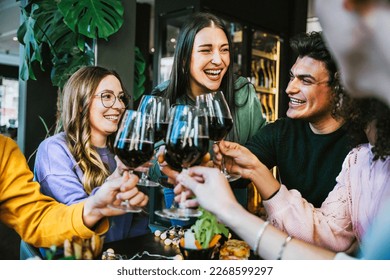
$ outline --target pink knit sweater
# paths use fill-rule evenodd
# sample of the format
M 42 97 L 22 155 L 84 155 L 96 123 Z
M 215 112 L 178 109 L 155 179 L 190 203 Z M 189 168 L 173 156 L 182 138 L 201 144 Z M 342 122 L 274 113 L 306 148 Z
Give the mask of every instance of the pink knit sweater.
M 352 150 L 346 157 L 339 175 L 336 179 L 337 184 L 320 208 L 314 208 L 312 204 L 306 201 L 297 190 L 288 190 L 283 184 L 277 194 L 269 200 L 263 202 L 268 214 L 268 219 L 276 227 L 295 237 L 334 251 L 344 251 L 351 247 L 355 240 L 360 242 L 365 232 L 372 223 L 383 203 L 390 198 L 390 160 L 388 156 L 385 161 L 379 160 L 373 161 L 372 146 L 366 143 Z

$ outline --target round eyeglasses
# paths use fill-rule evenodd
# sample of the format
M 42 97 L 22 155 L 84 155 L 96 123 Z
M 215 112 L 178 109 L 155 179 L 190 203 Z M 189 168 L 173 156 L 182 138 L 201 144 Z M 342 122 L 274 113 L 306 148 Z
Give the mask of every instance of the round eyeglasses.
M 129 101 L 127 96 L 123 93 L 121 93 L 117 96 L 112 92 L 102 92 L 94 95 L 96 96 L 100 96 L 102 104 L 105 108 L 109 108 L 113 107 L 117 99 L 118 99 L 121 104 L 123 109 L 125 109 L 127 106 Z

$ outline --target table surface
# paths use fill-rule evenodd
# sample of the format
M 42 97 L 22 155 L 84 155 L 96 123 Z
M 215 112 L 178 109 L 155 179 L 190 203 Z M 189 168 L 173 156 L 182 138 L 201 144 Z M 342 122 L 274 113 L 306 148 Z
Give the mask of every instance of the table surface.
M 179 248 L 173 245 L 164 245 L 164 242 L 158 237 L 154 236 L 154 233 L 144 235 L 104 244 L 103 251 L 107 250 L 108 248 L 112 248 L 116 254 L 120 254 L 125 259 L 132 259 L 135 255 L 135 259 L 171 259 L 180 253 Z M 140 257 L 136 257 L 137 253 Z M 144 254 L 143 252 L 149 252 Z
M 175 256 L 180 255 L 180 251 L 178 247 L 173 245 L 165 245 L 163 241 L 158 237 L 154 236 L 154 233 L 144 235 L 104 244 L 103 251 L 105 251 L 109 248 L 112 248 L 116 254 L 120 254 L 123 259 L 146 260 L 165 260 L 174 259 Z M 259 259 L 259 257 L 254 255 L 252 251 L 251 252 L 249 259 Z

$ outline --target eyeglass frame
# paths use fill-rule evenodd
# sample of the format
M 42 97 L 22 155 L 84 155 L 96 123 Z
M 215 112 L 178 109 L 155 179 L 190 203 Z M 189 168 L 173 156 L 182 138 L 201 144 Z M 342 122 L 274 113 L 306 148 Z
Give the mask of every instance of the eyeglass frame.
M 128 95 L 123 91 L 119 93 L 119 94 L 117 97 L 114 92 L 107 90 L 102 91 L 93 95 L 97 97 L 100 96 L 101 104 L 102 102 L 103 107 L 108 108 L 112 108 L 116 102 L 117 100 L 125 106 L 120 109 L 126 109 L 128 106 L 128 102 L 130 99 Z M 103 100 L 103 96 L 104 94 L 108 94 L 114 96 L 114 100 L 110 106 L 106 106 L 106 105 Z M 124 94 L 121 96 L 119 96 L 121 94 Z

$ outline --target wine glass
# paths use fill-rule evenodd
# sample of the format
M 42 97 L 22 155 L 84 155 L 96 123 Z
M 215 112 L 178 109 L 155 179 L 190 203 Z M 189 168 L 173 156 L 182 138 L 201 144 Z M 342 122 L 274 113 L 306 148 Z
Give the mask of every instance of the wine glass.
M 148 162 L 154 153 L 154 139 L 153 118 L 149 115 L 132 110 L 126 110 L 122 119 L 120 125 L 114 144 L 114 149 L 115 153 L 123 163 L 130 169 L 130 173 L 133 173 L 134 169 Z M 130 206 L 127 200 L 124 200 L 119 206 L 109 205 L 112 208 L 124 210 L 127 212 L 141 212 L 143 208 L 137 208 Z
M 198 108 L 205 110 L 208 117 L 209 134 L 210 140 L 212 140 L 217 144 L 224 139 L 233 126 L 233 121 L 231 113 L 228 105 L 222 91 L 218 91 L 216 92 L 208 93 L 200 95 L 196 97 L 196 104 Z M 224 163 L 224 158 L 222 158 L 221 171 L 225 176 L 229 182 L 235 181 L 241 177 L 240 175 L 236 174 L 229 174 L 226 169 Z
M 169 164 L 171 168 L 184 172 L 190 167 L 194 165 L 200 164 L 203 157 L 209 150 L 209 133 L 207 116 L 204 111 L 194 106 L 188 105 L 174 105 L 170 111 L 170 118 L 166 140 L 165 161 Z M 184 202 L 186 198 L 184 191 L 181 196 L 182 198 L 178 208 L 173 203 L 173 207 L 154 212 L 160 216 L 165 218 L 181 220 L 188 220 L 188 217 L 198 217 L 203 213 L 198 209 L 185 208 Z
M 142 113 L 151 115 L 153 117 L 154 125 L 154 138 L 155 142 L 161 141 L 165 138 L 168 127 L 169 118 L 168 120 L 170 105 L 169 99 L 163 97 L 152 95 L 143 95 L 137 110 Z M 150 187 L 157 187 L 161 185 L 156 182 L 152 181 L 148 179 L 148 171 L 142 173 L 141 177 L 137 185 L 141 186 Z

